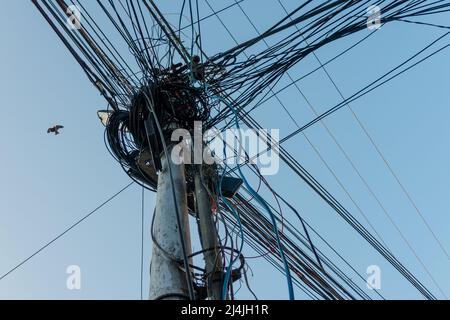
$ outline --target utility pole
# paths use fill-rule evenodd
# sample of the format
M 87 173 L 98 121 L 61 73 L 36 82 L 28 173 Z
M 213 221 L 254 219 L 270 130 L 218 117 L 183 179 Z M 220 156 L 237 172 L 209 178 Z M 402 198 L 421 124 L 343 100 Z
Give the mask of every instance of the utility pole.
M 151 231 L 153 236 L 153 249 L 150 270 L 150 300 L 185 300 L 190 298 L 188 284 L 186 280 L 186 272 L 190 272 L 189 266 L 183 267 L 183 245 L 188 256 L 192 253 L 189 227 L 185 170 L 184 164 L 174 164 L 170 156 L 172 148 L 168 148 L 167 158 L 165 152 L 162 153 L 161 160 L 162 170 L 159 172 L 157 190 L 156 207 L 153 226 Z M 177 221 L 177 211 L 180 216 L 182 237 L 180 237 L 180 232 Z M 174 201 L 173 190 L 175 193 L 176 202 Z M 169 167 L 170 166 L 172 175 L 170 174 Z M 185 244 L 181 242 L 183 237 Z
M 216 229 L 211 208 L 210 198 L 204 184 L 207 184 L 202 178 L 202 165 L 196 165 L 195 176 L 194 180 L 195 184 L 195 195 L 197 207 L 197 213 L 199 221 L 200 240 L 204 251 L 203 255 L 204 255 L 206 275 L 207 296 L 211 300 L 220 300 L 223 279 L 222 266 L 222 255 L 219 247 L 217 230 Z
M 201 173 L 203 164 L 194 166 L 194 177 L 195 197 L 201 244 L 204 254 L 206 277 L 207 295 L 210 300 L 221 300 L 222 279 L 223 277 L 222 264 L 222 256 L 220 250 L 217 231 L 214 223 L 209 196 L 204 184 Z M 180 56 L 188 66 L 192 63 L 192 58 L 178 37 L 157 7 L 153 0 L 143 1 L 152 16 L 158 23 L 161 28 Z M 186 181 L 183 179 L 178 182 L 183 183 L 184 193 L 184 203 L 182 204 L 186 211 L 185 215 L 183 211 L 183 217 L 188 215 L 186 201 Z M 160 182 L 161 176 L 158 179 L 158 200 L 163 200 L 162 196 L 160 197 Z M 200 141 L 201 151 L 203 150 L 203 140 Z M 164 204 L 157 201 L 157 207 Z M 157 276 L 152 274 L 151 279 Z M 160 290 L 159 286 L 153 288 Z M 160 280 L 163 276 L 164 275 L 160 275 Z M 191 239 L 186 236 L 185 239 Z M 167 220 L 166 223 L 171 223 Z M 189 225 L 186 229 L 189 230 Z M 202 138 L 202 132 L 200 132 Z M 184 165 L 182 170 L 184 171 Z

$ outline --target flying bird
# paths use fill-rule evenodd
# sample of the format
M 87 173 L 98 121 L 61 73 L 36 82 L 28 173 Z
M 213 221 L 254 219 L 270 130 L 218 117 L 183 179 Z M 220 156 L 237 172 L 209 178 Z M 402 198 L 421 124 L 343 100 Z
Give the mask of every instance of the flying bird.
M 55 125 L 55 126 L 48 129 L 47 132 L 48 133 L 54 133 L 56 135 L 60 134 L 59 130 L 65 127 L 61 125 Z

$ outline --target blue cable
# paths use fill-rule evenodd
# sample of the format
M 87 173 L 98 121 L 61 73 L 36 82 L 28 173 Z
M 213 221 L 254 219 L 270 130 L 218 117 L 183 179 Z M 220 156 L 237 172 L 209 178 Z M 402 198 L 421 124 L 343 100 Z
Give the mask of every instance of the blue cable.
M 233 214 L 237 220 L 240 232 L 241 240 L 241 245 L 238 251 L 238 255 L 237 255 L 236 259 L 230 259 L 230 263 L 227 269 L 224 279 L 222 290 L 222 300 L 226 300 L 228 285 L 231 276 L 232 268 L 234 264 L 239 258 L 242 253 L 244 242 L 244 238 L 243 227 L 240 218 L 239 214 L 237 213 L 235 209 L 229 202 L 222 194 L 222 188 L 221 188 L 224 176 L 226 171 L 227 165 L 225 164 L 220 180 L 218 189 L 219 188 L 218 192 L 222 200 L 227 207 Z M 226 158 L 226 147 L 224 144 L 224 153 Z
M 250 185 L 244 175 L 239 165 L 237 167 L 239 174 L 243 180 L 246 187 L 251 194 L 265 209 L 269 214 L 272 221 L 273 227 L 273 231 L 275 234 L 277 244 L 284 267 L 287 280 L 289 295 L 289 300 L 295 300 L 295 298 L 292 279 L 290 271 L 284 252 L 279 235 L 275 216 L 274 215 L 267 203 Z M 239 130 L 240 128 L 238 119 L 238 115 L 236 111 L 232 105 L 220 97 L 214 96 L 213 94 L 212 98 L 216 99 L 224 103 L 232 110 L 235 115 L 235 120 L 238 131 L 240 140 L 241 140 L 241 134 Z M 205 86 L 206 93 L 208 89 L 206 85 Z M 226 201 L 225 203 L 228 207 Z

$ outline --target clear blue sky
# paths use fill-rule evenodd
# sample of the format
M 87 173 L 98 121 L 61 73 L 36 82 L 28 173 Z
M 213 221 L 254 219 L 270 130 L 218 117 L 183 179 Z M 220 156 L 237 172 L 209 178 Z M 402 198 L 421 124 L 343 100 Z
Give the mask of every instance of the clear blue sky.
M 103 143 L 103 131 L 95 112 L 106 107 L 105 103 L 43 19 L 29 1 L 4 1 L 0 11 L 0 93 L 2 109 L 0 132 L 0 274 L 3 274 L 128 183 L 128 178 L 110 156 Z M 450 133 L 450 51 L 444 51 L 396 80 L 352 104 L 362 122 L 373 137 L 446 249 L 450 250 L 450 217 L 447 200 L 450 195 L 449 141 Z M 134 185 L 97 213 L 0 282 L 0 298 L 38 299 L 140 299 L 141 189 Z M 343 109 L 325 121 L 447 296 L 450 296 L 450 262 L 440 249 L 348 110 Z M 417 292 L 372 250 L 321 201 L 283 166 L 279 174 L 269 178 L 274 187 L 287 196 L 302 212 L 306 219 L 364 274 L 368 265 L 377 264 L 382 268 L 382 294 L 389 298 L 420 298 Z M 423 26 L 398 24 L 386 26 L 368 41 L 330 65 L 328 69 L 346 97 L 350 95 L 417 51 L 445 31 Z M 443 297 L 339 150 L 319 124 L 305 132 L 395 254 L 439 299 Z M 363 223 L 363 218 L 302 135 L 286 143 L 287 149 Z M 249 281 L 260 298 L 286 299 L 285 279 L 261 259 L 250 262 L 254 275 Z M 302 89 L 317 110 L 324 111 L 338 102 L 340 98 L 324 73 L 318 72 L 300 83 Z M 242 4 L 261 31 L 284 14 L 277 2 L 246 0 Z M 279 128 L 283 137 L 296 128 L 273 100 L 266 104 L 255 117 L 267 128 Z M 208 53 L 229 48 L 233 43 L 218 21 L 213 18 L 205 22 L 203 40 Z M 221 15 L 239 41 L 255 35 L 242 13 L 236 7 Z M 296 91 L 288 91 L 280 97 L 301 125 L 314 117 Z M 149 224 L 153 212 L 154 194 L 146 193 L 144 298 L 148 291 L 148 269 L 151 252 Z M 82 291 L 71 291 L 66 288 L 66 267 L 75 264 L 82 269 Z M 319 58 L 325 60 L 356 40 L 352 37 L 318 51 Z M 301 75 L 318 65 L 311 56 L 291 71 L 293 75 Z M 58 137 L 46 135 L 46 129 L 57 122 L 65 125 L 63 133 Z M 163 13 L 178 12 L 181 1 L 162 4 Z M 213 3 L 217 10 L 232 1 L 220 0 Z M 243 289 L 236 298 L 250 298 L 249 292 Z M 443 23 L 449 20 L 443 15 L 434 19 Z M 294 1 L 284 1 L 288 7 L 295 7 Z

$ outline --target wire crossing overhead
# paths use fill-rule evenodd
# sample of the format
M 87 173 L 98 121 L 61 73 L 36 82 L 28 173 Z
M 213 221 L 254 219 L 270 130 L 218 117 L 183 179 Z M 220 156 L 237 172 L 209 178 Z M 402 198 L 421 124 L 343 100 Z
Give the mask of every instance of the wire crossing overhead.
M 284 10 L 283 17 L 264 30 L 258 30 L 241 5 L 245 0 L 233 2 L 215 10 L 207 0 L 180 0 L 176 19 L 163 12 L 155 0 L 78 0 L 31 0 L 104 99 L 108 106 L 98 114 L 105 126 L 105 144 L 112 155 L 131 179 L 148 190 L 155 191 L 162 185 L 165 190 L 160 202 L 162 206 L 173 200 L 176 220 L 171 227 L 179 232 L 180 252 L 175 256 L 166 250 L 158 228 L 152 224 L 152 239 L 162 261 L 185 276 L 183 290 L 164 294 L 160 298 L 193 299 L 219 298 L 234 299 L 237 283 L 247 285 L 254 296 L 248 280 L 249 262 L 256 258 L 264 259 L 285 276 L 290 299 L 294 299 L 297 291 L 308 298 L 330 300 L 385 299 L 378 291 L 367 293 L 365 279 L 354 265 L 326 240 L 319 227 L 311 225 L 291 201 L 273 186 L 246 153 L 244 163 L 229 167 L 226 163 L 195 166 L 173 167 L 168 159 L 173 146 L 171 139 L 172 130 L 182 128 L 191 133 L 195 132 L 194 122 L 202 122 L 203 132 L 211 128 L 223 133 L 226 129 L 244 127 L 259 130 L 263 128 L 253 115 L 260 106 L 269 106 L 273 97 L 278 101 L 298 128 L 282 139 L 278 146 L 270 133 L 261 134 L 260 139 L 280 157 L 287 169 L 312 191 L 382 257 L 426 299 L 437 299 L 434 294 L 385 244 L 380 236 L 376 237 L 291 154 L 284 143 L 356 100 L 380 87 L 449 47 L 447 32 L 405 61 L 354 94 L 302 125 L 288 111 L 277 96 L 294 85 L 303 94 L 298 85 L 301 80 L 317 72 L 368 39 L 374 32 L 363 34 L 368 25 L 367 9 L 371 4 L 382 8 L 381 25 L 398 23 L 428 25 L 445 30 L 443 25 L 425 22 L 420 19 L 449 14 L 450 1 L 403 0 L 399 1 L 378 0 L 300 1 L 291 12 L 278 0 Z M 296 79 L 288 72 L 322 48 L 346 38 L 362 34 L 362 38 L 306 75 Z M 203 23 L 216 17 L 235 41 L 235 46 L 221 52 L 207 52 L 204 45 L 208 39 L 202 35 Z M 257 36 L 239 43 L 218 15 L 238 7 L 257 31 Z M 187 216 L 187 212 L 199 225 L 202 251 L 191 253 L 186 233 Z M 83 13 L 76 24 L 67 23 L 78 9 Z M 201 141 L 201 152 L 207 152 L 212 141 Z M 166 208 L 158 210 L 157 224 L 163 219 Z M 206 266 L 197 265 L 199 255 L 205 256 Z M 287 75 L 290 80 L 285 87 L 278 86 Z M 201 8 L 209 8 L 213 13 L 205 14 Z M 184 186 L 173 186 L 181 181 Z M 183 19 L 189 20 L 182 26 Z

